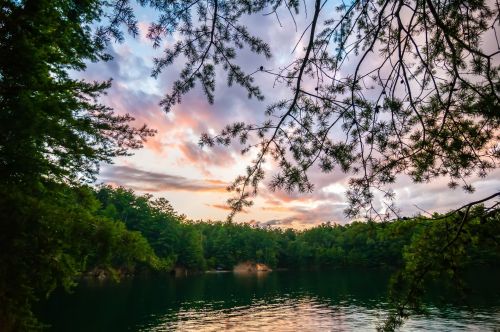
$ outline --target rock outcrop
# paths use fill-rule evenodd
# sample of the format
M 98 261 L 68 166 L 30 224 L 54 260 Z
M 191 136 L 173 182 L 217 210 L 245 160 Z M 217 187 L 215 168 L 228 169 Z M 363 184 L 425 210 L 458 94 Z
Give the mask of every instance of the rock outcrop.
M 265 264 L 261 263 L 257 263 L 249 261 L 248 261 L 237 264 L 233 269 L 233 271 L 239 273 L 248 273 L 265 272 L 269 272 L 273 270 L 270 267 Z

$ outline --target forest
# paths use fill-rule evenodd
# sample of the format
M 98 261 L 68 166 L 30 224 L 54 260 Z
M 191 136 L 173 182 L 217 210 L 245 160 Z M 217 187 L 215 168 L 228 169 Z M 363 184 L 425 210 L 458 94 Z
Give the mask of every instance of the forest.
M 83 187 L 76 189 L 66 188 L 65 201 L 51 202 L 57 204 L 64 202 L 65 208 L 77 222 L 61 224 L 59 229 L 68 239 L 64 252 L 60 252 L 61 268 L 72 270 L 76 278 L 97 269 L 104 277 L 118 279 L 124 275 L 153 271 L 170 273 L 175 266 L 185 268 L 194 273 L 212 269 L 231 270 L 238 263 L 248 261 L 263 263 L 273 268 L 300 269 L 323 269 L 353 266 L 364 267 L 401 267 L 412 259 L 412 251 L 425 249 L 419 243 L 425 238 L 441 241 L 440 233 L 449 228 L 457 214 L 425 216 L 397 219 L 385 222 L 362 221 L 341 225 L 326 223 L 301 231 L 222 221 L 193 221 L 177 213 L 165 198 L 154 199 L 151 195 L 137 195 L 130 189 L 103 186 L 97 188 Z M 499 262 L 500 253 L 497 249 L 498 235 L 500 213 L 487 214 L 482 207 L 476 207 L 474 220 L 468 223 L 461 234 L 455 250 L 465 250 L 460 256 L 450 258 L 450 267 L 457 270 L 472 265 L 496 266 Z M 54 208 L 48 201 L 47 206 Z M 431 253 L 432 248 L 425 248 Z
M 274 268 L 301 269 L 321 269 L 351 266 L 372 267 L 401 267 L 417 247 L 422 238 L 436 236 L 455 217 L 439 215 L 397 219 L 385 222 L 354 222 L 344 225 L 326 223 L 301 231 L 286 229 L 254 226 L 246 224 L 216 221 L 192 221 L 177 213 L 165 199 L 153 199 L 150 195 L 137 196 L 131 190 L 101 186 L 93 194 L 100 206 L 95 215 L 120 225 L 128 231 L 138 233 L 138 238 L 144 238 L 144 249 L 128 256 L 136 260 L 124 261 L 123 248 L 119 247 L 123 234 L 107 231 L 105 236 L 99 238 L 106 250 L 99 245 L 87 269 L 107 263 L 109 268 L 119 268 L 124 262 L 128 268 L 160 261 L 164 263 L 159 266 L 168 270 L 175 266 L 183 267 L 196 271 L 219 268 L 231 270 L 238 263 L 249 260 L 264 263 Z M 476 210 L 478 216 L 469 224 L 460 240 L 465 246 L 466 252 L 460 259 L 457 269 L 471 264 L 493 266 L 499 263 L 500 253 L 495 246 L 498 239 L 490 235 L 498 233 L 498 212 L 485 218 L 483 212 Z M 150 252 L 153 258 L 145 261 L 139 252 Z M 491 229 L 478 227 L 480 223 L 487 223 Z

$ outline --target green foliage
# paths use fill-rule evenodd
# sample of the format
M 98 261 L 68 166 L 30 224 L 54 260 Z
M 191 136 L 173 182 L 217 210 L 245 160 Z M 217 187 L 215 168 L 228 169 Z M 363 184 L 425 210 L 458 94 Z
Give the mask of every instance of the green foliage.
M 380 329 L 393 330 L 400 326 L 411 313 L 418 312 L 425 310 L 421 302 L 428 289 L 429 284 L 438 281 L 445 282 L 445 285 L 461 292 L 465 295 L 466 287 L 461 276 L 464 269 L 472 264 L 486 264 L 492 266 L 498 265 L 500 257 L 500 210 L 496 208 L 488 209 L 481 205 L 472 208 L 473 204 L 467 206 L 465 213 L 459 210 L 451 214 L 437 215 L 430 219 L 420 221 L 421 229 L 413 235 L 412 242 L 403 250 L 404 266 L 391 278 L 391 299 L 395 310 L 388 318 L 385 325 Z
M 158 270 L 169 268 L 154 253 L 150 245 L 139 233 L 129 231 L 121 221 L 103 217 L 97 214 L 100 204 L 95 197 L 94 191 L 87 187 L 72 187 L 62 184 L 49 183 L 44 185 L 40 184 L 31 194 L 22 191 L 9 188 L 9 192 L 0 186 L 0 214 L 2 218 L 0 225 L 0 241 L 2 249 L 0 256 L 0 299 L 2 303 L 0 310 L 0 327 L 3 331 L 32 329 L 37 327 L 37 323 L 31 313 L 31 304 L 40 297 L 47 297 L 55 287 L 61 286 L 68 290 L 74 285 L 83 272 L 94 267 L 104 268 L 113 271 L 118 268 L 123 268 L 133 271 L 138 264 Z
M 181 236 L 180 222 L 182 218 L 176 214 L 168 202 L 163 199 L 153 200 L 151 195 L 137 196 L 132 191 L 121 188 L 114 189 L 108 186 L 101 186 L 97 192 L 97 197 L 102 205 L 99 213 L 103 216 L 123 221 L 128 229 L 140 232 L 148 241 L 158 256 L 173 261 L 177 261 L 177 250 Z
M 88 261 L 105 265 L 120 264 L 131 266 L 136 262 L 160 266 L 148 245 L 138 234 L 129 232 L 120 222 L 102 218 L 94 214 L 99 204 L 90 190 L 81 187 L 82 183 L 93 179 L 101 162 L 109 162 L 113 156 L 126 155 L 128 149 L 141 147 L 143 140 L 155 132 L 145 127 L 137 129 L 128 124 L 134 119 L 128 115 L 117 115 L 109 108 L 98 103 L 97 99 L 111 82 L 89 82 L 72 78 L 70 72 L 85 70 L 86 61 L 108 60 L 102 40 L 94 37 L 90 29 L 102 13 L 100 0 L 6 0 L 0 4 L 0 216 L 0 267 L 0 330 L 4 331 L 33 329 L 37 324 L 31 313 L 31 305 L 39 296 L 46 296 L 57 286 L 71 287 L 80 273 L 85 270 Z
M 435 261 L 435 270 L 446 273 L 460 266 L 471 264 L 496 264 L 500 254 L 494 247 L 498 245 L 500 233 L 498 214 L 477 207 L 473 212 L 476 217 L 458 232 L 460 214 L 455 214 L 429 218 L 419 217 L 410 219 L 406 218 L 389 222 L 353 222 L 344 226 L 327 223 L 302 231 L 275 229 L 236 223 L 215 221 L 189 221 L 177 214 L 165 199 L 154 199 L 149 195 L 137 196 L 130 190 L 101 186 L 95 194 L 101 202 L 100 215 L 123 220 L 129 229 L 139 232 L 149 241 L 157 256 L 171 260 L 175 265 L 195 270 L 222 268 L 229 269 L 242 261 L 253 261 L 267 264 L 272 267 L 281 267 L 295 269 L 320 269 L 350 266 L 373 267 L 405 267 L 410 275 L 421 268 L 421 264 Z M 447 250 L 445 259 L 438 260 L 441 254 L 436 248 L 444 243 L 442 239 L 449 239 L 455 234 L 460 234 L 456 242 Z
M 155 133 L 145 127 L 136 130 L 128 124 L 133 118 L 128 115 L 116 115 L 111 109 L 97 103 L 96 99 L 109 86 L 111 82 L 88 82 L 71 78 L 68 71 L 85 69 L 85 61 L 95 61 L 108 58 L 103 51 L 103 45 L 92 36 L 90 25 L 100 17 L 100 0 L 75 1 L 67 0 L 41 0 L 37 1 L 3 1 L 0 22 L 0 125 L 0 175 L 3 181 L 22 184 L 34 178 L 69 181 L 79 181 L 83 179 L 92 179 L 98 168 L 98 163 L 109 161 L 111 157 L 126 154 L 128 149 L 141 147 L 143 139 Z
M 178 257 L 177 264 L 183 267 L 191 269 L 199 269 L 204 270 L 206 265 L 204 256 L 203 247 L 203 238 L 202 233 L 191 224 L 184 224 L 181 228 L 178 249 Z
M 200 222 L 193 225 L 202 231 L 204 238 L 204 252 L 209 268 L 218 268 L 231 269 L 237 264 L 244 261 L 253 261 L 267 264 L 273 267 L 278 266 L 279 246 L 278 241 L 280 237 L 279 231 L 262 229 L 263 228 L 253 227 L 247 224 L 236 224 L 224 222 Z

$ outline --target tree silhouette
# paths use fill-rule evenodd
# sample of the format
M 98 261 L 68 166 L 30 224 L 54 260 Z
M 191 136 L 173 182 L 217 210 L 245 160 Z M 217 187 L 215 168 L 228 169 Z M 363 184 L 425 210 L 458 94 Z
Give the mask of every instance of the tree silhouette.
M 93 260 L 109 263 L 121 250 L 123 261 L 148 260 L 154 254 L 147 241 L 130 232 L 121 224 L 95 216 L 96 202 L 82 184 L 93 179 L 101 162 L 110 162 L 113 156 L 127 155 L 127 150 L 141 147 L 144 140 L 155 133 L 145 126 L 136 128 L 131 125 L 132 118 L 129 114 L 119 115 L 97 101 L 111 82 L 91 82 L 75 79 L 71 72 L 85 70 L 86 62 L 110 59 L 104 51 L 105 45 L 102 40 L 94 37 L 90 26 L 101 16 L 100 1 L 94 0 L 73 1 L 69 0 L 9 0 L 0 2 L 0 266 L 0 331 L 32 330 L 39 327 L 31 312 L 31 304 L 41 296 L 47 296 L 57 286 L 72 286 L 75 277 L 85 268 L 85 262 Z M 119 246 L 124 240 L 129 246 Z
M 323 172 L 331 172 L 337 169 L 352 176 L 347 194 L 350 205 L 346 212 L 348 216 L 356 216 L 363 210 L 369 218 L 384 218 L 373 204 L 374 191 L 380 191 L 389 199 L 394 195 L 387 186 L 396 181 L 397 175 L 406 173 L 414 182 L 427 182 L 436 177 L 448 177 L 450 189 L 459 186 L 470 193 L 474 189 L 467 179 L 474 174 L 484 176 L 497 165 L 500 154 L 498 142 L 500 86 L 499 77 L 500 47 L 497 34 L 499 23 L 499 5 L 492 1 L 374 0 L 357 0 L 341 3 L 333 10 L 331 0 L 303 1 L 260 0 L 248 1 L 142 1 L 138 4 L 152 7 L 159 11 L 161 17 L 150 25 L 148 35 L 155 47 L 161 47 L 163 37 L 176 33 L 180 41 L 166 48 L 163 57 L 155 59 L 154 77 L 177 59 L 184 62 L 184 67 L 170 92 L 160 103 L 167 112 L 199 81 L 210 103 L 214 100 L 215 66 L 221 66 L 227 73 L 228 85 L 236 83 L 246 88 L 249 97 L 264 97 L 252 79 L 256 72 L 265 72 L 290 89 L 290 97 L 270 105 L 266 109 L 267 121 L 257 124 L 235 123 L 229 125 L 216 136 L 203 135 L 201 145 L 228 144 L 236 138 L 246 145 L 244 152 L 257 149 L 258 155 L 245 174 L 237 178 L 230 188 L 237 193 L 229 202 L 236 212 L 248 205 L 264 175 L 262 166 L 268 157 L 276 161 L 280 169 L 270 183 L 271 189 L 311 191 L 313 186 L 308 177 L 308 170 L 317 163 Z M 306 46 L 289 65 L 276 72 L 263 68 L 242 68 L 234 63 L 240 48 L 247 47 L 255 53 L 271 57 L 270 47 L 240 23 L 246 15 L 275 14 L 280 25 L 279 12 L 288 12 L 291 16 L 306 15 L 309 23 L 300 36 Z M 103 37 L 121 39 L 119 26 L 124 23 L 132 33 L 138 32 L 131 1 L 116 1 L 109 17 L 111 25 L 99 30 Z

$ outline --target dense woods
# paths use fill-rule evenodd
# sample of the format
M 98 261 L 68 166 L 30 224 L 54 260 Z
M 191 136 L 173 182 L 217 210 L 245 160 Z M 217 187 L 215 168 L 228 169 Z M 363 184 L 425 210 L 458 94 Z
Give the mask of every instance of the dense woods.
M 415 251 L 426 251 L 425 259 L 431 259 L 445 235 L 441 234 L 453 220 L 454 215 L 446 217 L 437 214 L 431 217 L 406 218 L 385 222 L 355 222 L 345 225 L 327 223 L 302 231 L 218 221 L 193 221 L 175 212 L 174 208 L 163 198 L 155 199 L 150 195 L 136 195 L 132 190 L 102 186 L 95 189 L 84 187 L 74 189 L 66 188 L 67 193 L 64 203 L 67 208 L 70 203 L 74 207 L 64 214 L 75 222 L 61 223 L 60 227 L 67 237 L 66 251 L 61 254 L 67 268 L 73 268 L 76 275 L 97 269 L 105 271 L 108 277 L 120 277 L 120 273 L 130 274 L 148 271 L 170 271 L 175 267 L 182 267 L 194 272 L 210 269 L 232 269 L 237 263 L 248 260 L 267 264 L 273 268 L 302 269 L 324 269 L 351 266 L 374 267 L 400 267 L 415 260 Z M 478 217 L 468 223 L 456 246 L 454 256 L 444 257 L 456 269 L 472 264 L 496 265 L 499 261 L 498 241 L 500 212 L 496 211 L 487 217 L 478 207 Z M 56 208 L 52 213 L 58 213 Z
M 446 235 L 442 233 L 456 215 L 406 218 L 383 222 L 354 222 L 344 225 L 326 223 L 301 231 L 222 221 L 192 221 L 177 213 L 166 199 L 155 199 L 150 195 L 137 195 L 131 190 L 107 186 L 70 188 L 61 186 L 58 199 L 47 198 L 38 210 L 29 212 L 59 219 L 57 232 L 65 234 L 65 245 L 58 255 L 59 265 L 53 265 L 53 269 L 72 269 L 74 277 L 96 269 L 105 270 L 110 277 L 120 277 L 120 273 L 133 273 L 143 271 L 170 271 L 176 266 L 186 268 L 192 272 L 214 269 L 232 269 L 237 263 L 248 260 L 267 264 L 273 268 L 302 269 L 320 269 L 350 266 L 375 267 L 400 267 L 415 259 L 415 250 L 433 253 Z M 467 224 L 453 255 L 444 259 L 453 260 L 456 268 L 470 264 L 498 265 L 500 254 L 498 248 L 500 211 L 486 216 L 479 206 L 476 218 Z M 68 279 L 68 284 L 76 280 Z M 433 258 L 425 255 L 426 259 Z
M 434 250 L 431 245 L 438 245 L 429 241 L 428 249 L 421 245 L 423 239 L 435 238 L 440 241 L 442 232 L 452 220 L 454 216 L 435 215 L 427 218 L 422 216 L 384 222 L 355 222 L 345 225 L 325 223 L 310 229 L 299 231 L 287 229 L 254 226 L 247 224 L 213 221 L 192 221 L 179 214 L 163 199 L 153 199 L 150 195 L 138 196 L 128 189 L 104 186 L 97 189 L 95 194 L 101 205 L 97 215 L 126 224 L 128 230 L 140 232 L 151 246 L 158 257 L 174 265 L 194 270 L 200 270 L 220 268 L 232 269 L 237 263 L 248 260 L 264 263 L 274 268 L 304 269 L 355 266 L 373 267 L 377 266 L 400 267 L 407 261 L 411 260 L 415 250 Z M 478 211 L 478 217 L 467 225 L 456 248 L 456 257 L 449 260 L 456 260 L 457 268 L 468 264 L 499 264 L 500 253 L 494 245 L 499 242 L 498 233 L 500 212 L 496 211 L 492 216 L 484 218 L 484 212 Z M 478 227 L 481 223 L 488 227 Z

